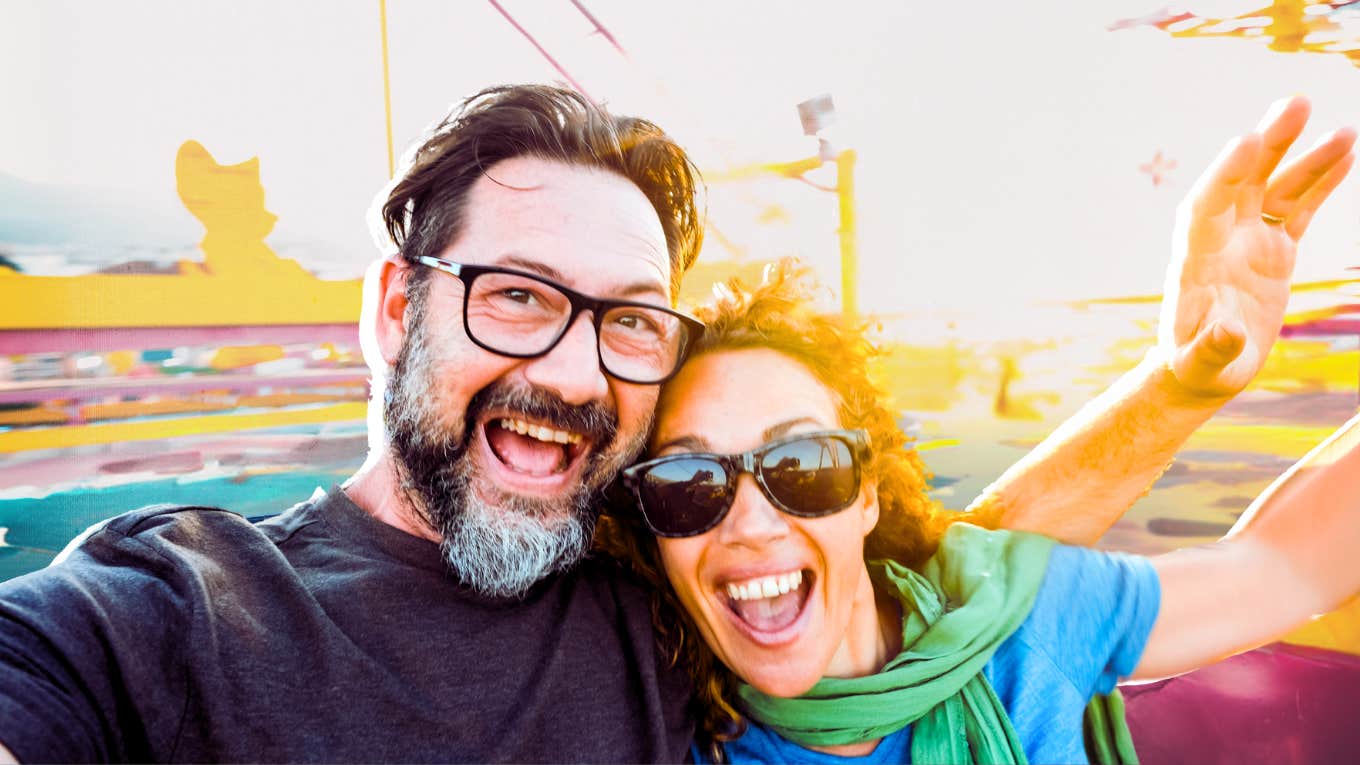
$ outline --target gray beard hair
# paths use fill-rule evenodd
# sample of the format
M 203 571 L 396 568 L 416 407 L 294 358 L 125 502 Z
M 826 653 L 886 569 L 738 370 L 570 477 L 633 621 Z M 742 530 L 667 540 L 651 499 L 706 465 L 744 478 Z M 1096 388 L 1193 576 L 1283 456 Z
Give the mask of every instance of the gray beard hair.
M 616 443 L 614 416 L 599 407 L 578 414 L 577 429 L 593 435 L 598 450 L 591 456 L 581 483 L 562 496 L 540 499 L 504 493 L 490 481 L 480 481 L 468 451 L 478 412 L 486 408 L 488 397 L 512 408 L 519 399 L 527 409 L 534 393 L 486 389 L 478 394 L 452 426 L 440 422 L 438 392 L 433 383 L 437 358 L 428 341 L 422 300 L 413 300 L 410 327 L 388 385 L 384 413 L 402 487 L 408 501 L 440 537 L 444 560 L 465 586 L 486 597 L 522 598 L 537 581 L 575 565 L 587 551 L 592 540 L 599 490 L 640 452 L 647 427 L 623 444 Z
M 493 597 L 522 597 L 537 581 L 569 568 L 582 558 L 588 549 L 594 532 L 593 493 L 579 489 L 564 498 L 571 506 L 563 512 L 555 508 L 551 514 L 544 513 L 545 502 L 498 492 L 495 501 L 486 501 L 471 484 L 469 460 L 463 459 L 460 463 L 462 478 L 451 490 L 449 502 L 459 505 L 459 513 L 441 519 L 438 529 L 442 537 L 441 547 L 445 560 L 463 583 L 482 595 Z

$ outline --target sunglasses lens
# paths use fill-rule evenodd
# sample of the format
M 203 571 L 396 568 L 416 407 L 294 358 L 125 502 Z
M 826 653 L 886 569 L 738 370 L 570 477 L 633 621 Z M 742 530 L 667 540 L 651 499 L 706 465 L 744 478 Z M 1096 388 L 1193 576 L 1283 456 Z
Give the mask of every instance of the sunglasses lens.
M 771 494 L 792 514 L 813 517 L 830 514 L 848 506 L 855 498 L 859 488 L 858 471 L 850 444 L 838 438 L 821 436 L 805 439 L 784 444 L 766 453 L 761 464 L 762 477 Z
M 643 512 L 649 524 L 656 533 L 671 536 L 685 536 L 701 533 L 711 527 L 731 503 L 727 472 L 721 464 L 713 460 L 695 457 L 665 462 L 653 467 L 642 476 L 638 488 Z

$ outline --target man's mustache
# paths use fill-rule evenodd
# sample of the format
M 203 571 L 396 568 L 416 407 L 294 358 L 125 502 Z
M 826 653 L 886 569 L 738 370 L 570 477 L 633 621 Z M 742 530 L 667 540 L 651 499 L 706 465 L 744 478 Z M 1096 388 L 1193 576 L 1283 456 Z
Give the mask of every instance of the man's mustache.
M 566 402 L 551 390 L 535 386 L 520 386 L 498 381 L 480 390 L 469 402 L 466 412 L 467 427 L 465 433 L 469 434 L 486 411 L 506 411 L 551 426 L 555 429 L 576 433 L 584 437 L 597 449 L 613 442 L 618 433 L 618 419 L 616 414 L 598 401 L 575 405 Z

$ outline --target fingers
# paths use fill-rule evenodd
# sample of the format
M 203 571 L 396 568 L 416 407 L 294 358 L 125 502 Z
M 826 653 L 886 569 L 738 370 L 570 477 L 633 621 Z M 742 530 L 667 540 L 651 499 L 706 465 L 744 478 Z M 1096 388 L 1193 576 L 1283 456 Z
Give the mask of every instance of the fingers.
M 1263 137 L 1263 149 L 1252 177 L 1252 183 L 1265 184 L 1288 150 L 1304 128 L 1311 112 L 1311 106 L 1307 98 L 1300 96 L 1275 101 L 1257 127 L 1255 132 Z
M 1261 212 L 1288 219 L 1301 212 L 1311 215 L 1345 174 L 1342 170 L 1339 175 L 1334 172 L 1343 162 L 1349 168 L 1351 152 L 1356 140 L 1356 131 L 1351 128 L 1342 128 L 1323 137 L 1304 154 L 1285 165 L 1270 182 L 1261 206 Z M 1311 209 L 1307 209 L 1306 198 L 1313 203 Z M 1326 188 L 1321 194 L 1315 194 L 1313 190 Z
M 1260 135 L 1251 134 L 1230 140 L 1210 166 L 1199 178 L 1190 195 L 1196 217 L 1214 217 L 1228 210 L 1236 201 L 1240 187 L 1256 167 L 1262 146 Z
M 1352 149 L 1356 139 L 1356 131 L 1351 128 L 1342 128 L 1325 135 L 1305 153 L 1285 165 L 1270 182 L 1265 201 L 1284 204 L 1280 207 L 1286 208 L 1301 197 L 1338 162 Z M 1278 215 L 1287 213 L 1287 209 L 1266 208 L 1267 212 Z
M 1285 227 L 1288 234 L 1296 240 L 1300 239 L 1306 231 L 1314 214 L 1346 176 L 1354 164 L 1355 154 L 1351 152 L 1345 155 L 1310 189 L 1300 199 L 1293 212 L 1286 220 Z

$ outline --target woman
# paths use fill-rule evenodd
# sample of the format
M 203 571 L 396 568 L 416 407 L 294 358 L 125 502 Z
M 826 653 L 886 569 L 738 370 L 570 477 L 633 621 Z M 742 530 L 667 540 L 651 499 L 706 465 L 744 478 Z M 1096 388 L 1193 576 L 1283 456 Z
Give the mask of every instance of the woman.
M 701 728 L 734 761 L 840 761 L 839 756 L 878 762 L 1084 761 L 1080 714 L 1093 694 L 1110 691 L 1117 678 L 1173 675 L 1272 639 L 1312 614 L 1333 608 L 1360 588 L 1360 576 L 1345 564 L 1345 550 L 1360 541 L 1360 513 L 1345 514 L 1342 499 L 1360 497 L 1360 486 L 1344 464 L 1294 473 L 1253 514 L 1254 520 L 1221 546 L 1148 559 L 1059 546 L 1038 535 L 985 531 L 939 511 L 926 497 L 924 470 L 868 373 L 870 346 L 861 333 L 811 310 L 805 279 L 783 263 L 755 290 L 733 289 L 703 317 L 710 329 L 686 367 L 663 390 L 648 459 L 625 473 L 642 513 L 616 513 L 606 524 L 611 547 L 659 585 L 656 625 L 694 675 L 704 709 Z M 1354 427 L 1310 458 L 1316 463 L 1335 457 L 1360 430 Z M 1360 462 L 1360 449 L 1350 449 L 1340 461 Z

